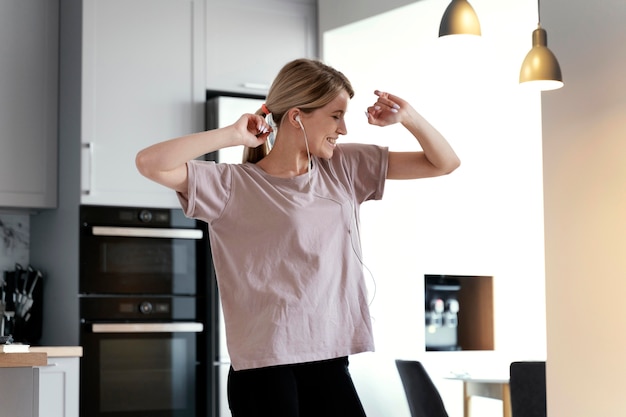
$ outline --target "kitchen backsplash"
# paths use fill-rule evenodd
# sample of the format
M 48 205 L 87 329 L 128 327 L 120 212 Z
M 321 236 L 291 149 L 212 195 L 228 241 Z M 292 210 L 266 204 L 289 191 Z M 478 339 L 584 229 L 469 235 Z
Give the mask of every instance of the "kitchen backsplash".
M 29 215 L 25 214 L 0 214 L 0 278 L 3 278 L 3 270 L 15 270 L 15 264 L 19 262 L 25 269 L 29 261 L 29 254 L 30 228 Z

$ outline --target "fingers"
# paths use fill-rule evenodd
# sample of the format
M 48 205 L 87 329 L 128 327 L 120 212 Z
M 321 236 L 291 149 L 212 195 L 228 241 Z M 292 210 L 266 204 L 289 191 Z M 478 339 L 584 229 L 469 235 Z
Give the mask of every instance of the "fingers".
M 398 120 L 396 115 L 401 109 L 400 103 L 404 103 L 401 99 L 388 93 L 377 90 L 373 93 L 379 98 L 372 106 L 368 107 L 366 113 L 368 120 L 371 124 L 387 124 L 396 122 Z
M 242 119 L 248 119 L 245 121 L 246 125 L 246 130 L 253 135 L 257 137 L 267 136 L 272 130 L 272 129 L 262 116 L 253 114 L 246 114 L 242 116 Z
M 235 123 L 234 127 L 237 131 L 243 145 L 250 147 L 255 147 L 265 142 L 272 131 L 272 128 L 267 123 L 263 117 L 259 115 L 245 113 L 241 116 L 239 120 Z
M 380 91 L 381 90 L 377 90 L 373 93 L 378 96 L 378 101 L 377 99 L 376 105 L 380 106 L 382 109 L 386 109 L 396 114 L 400 108 L 400 104 L 398 103 L 400 100 L 399 98 L 388 93 Z
M 264 135 L 268 135 L 272 130 L 272 128 L 266 123 L 263 121 L 258 122 L 256 128 L 256 134 L 254 131 L 255 136 L 260 137 Z

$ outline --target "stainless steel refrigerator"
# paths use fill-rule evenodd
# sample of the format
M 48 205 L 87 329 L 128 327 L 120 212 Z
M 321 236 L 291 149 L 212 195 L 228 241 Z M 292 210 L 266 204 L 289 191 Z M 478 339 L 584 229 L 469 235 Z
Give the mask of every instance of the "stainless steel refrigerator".
M 213 389 L 213 410 L 212 417 L 227 417 L 231 416 L 228 404 L 226 392 L 227 378 L 230 365 L 230 360 L 227 350 L 223 316 L 217 290 L 214 286 L 211 291 L 213 303 L 214 329 L 212 346 L 214 359 L 211 378 Z M 207 111 L 207 129 L 213 129 L 222 127 L 232 124 L 244 113 L 255 113 L 264 102 L 264 96 L 244 96 L 220 94 L 212 96 L 208 94 L 206 107 Z M 243 146 L 236 146 L 222 149 L 207 156 L 207 159 L 214 160 L 220 163 L 242 163 Z

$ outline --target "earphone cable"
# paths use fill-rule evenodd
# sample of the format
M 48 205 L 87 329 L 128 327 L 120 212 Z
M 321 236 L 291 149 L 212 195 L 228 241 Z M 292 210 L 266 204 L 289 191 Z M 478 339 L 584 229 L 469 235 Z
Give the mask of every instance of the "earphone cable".
M 372 272 L 363 260 L 358 250 L 356 249 L 353 236 L 351 232 L 353 224 L 357 229 L 357 237 L 360 242 L 360 234 L 356 225 L 356 208 L 344 186 L 346 197 L 351 208 L 350 211 L 351 215 L 350 224 L 348 231 L 352 250 L 361 266 L 367 270 L 373 285 L 373 293 L 371 298 L 368 302 L 368 305 L 371 306 L 376 296 L 377 290 L 377 286 L 375 278 Z M 307 152 L 307 160 L 308 182 L 309 190 L 311 193 L 319 198 L 325 199 L 338 204 L 342 209 L 344 204 L 332 198 L 322 196 L 314 192 L 311 183 L 311 156 L 308 143 L 308 138 L 302 122 L 298 120 L 303 133 Z
M 306 149 L 307 153 L 307 165 L 308 181 L 309 189 L 311 189 L 311 156 L 309 147 L 308 143 L 308 139 L 303 125 L 301 121 L 298 119 L 298 123 L 299 123 L 304 136 Z

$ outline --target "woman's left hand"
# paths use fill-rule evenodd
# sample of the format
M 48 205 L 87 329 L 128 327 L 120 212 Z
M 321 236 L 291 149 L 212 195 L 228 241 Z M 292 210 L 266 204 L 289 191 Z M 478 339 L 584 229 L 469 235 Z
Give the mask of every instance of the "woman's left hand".
M 396 123 L 401 123 L 418 141 L 422 150 L 413 152 L 389 152 L 387 179 L 411 179 L 431 177 L 448 174 L 456 169 L 460 163 L 459 159 L 444 137 L 420 114 L 406 101 L 394 95 L 376 90 L 374 94 L 378 97 L 377 101 L 366 110 L 369 124 L 379 126 L 386 126 Z
M 398 122 L 402 120 L 402 112 L 408 105 L 408 103 L 402 99 L 394 95 L 377 90 L 373 93 L 378 96 L 378 99 L 372 106 L 368 107 L 366 112 L 369 124 L 380 126 L 387 126 Z

